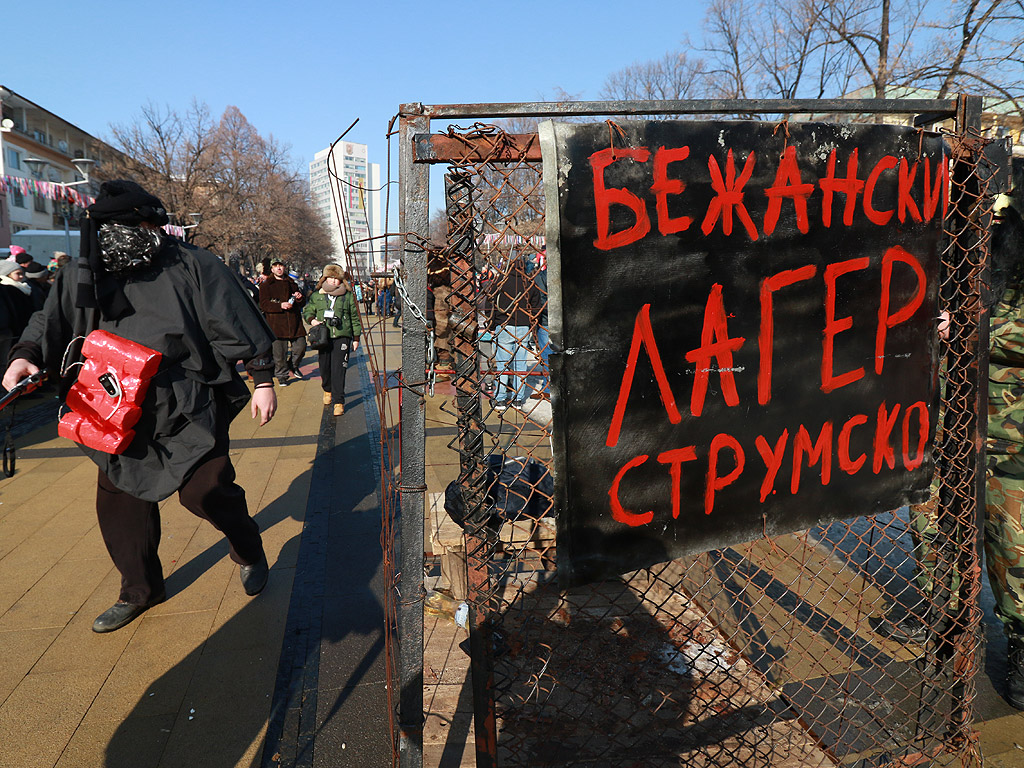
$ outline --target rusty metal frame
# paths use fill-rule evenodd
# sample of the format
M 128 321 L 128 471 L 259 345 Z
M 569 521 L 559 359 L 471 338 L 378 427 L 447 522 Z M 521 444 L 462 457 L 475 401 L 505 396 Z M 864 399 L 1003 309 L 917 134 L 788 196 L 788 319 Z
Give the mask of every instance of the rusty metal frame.
M 400 651 L 400 676 L 398 749 L 402 768 L 419 768 L 422 764 L 423 734 L 423 586 L 425 463 L 425 404 L 426 328 L 409 321 L 403 323 L 402 350 L 404 395 L 401 410 L 401 480 L 399 485 L 401 514 L 401 571 L 398 623 Z M 399 227 L 406 234 L 404 248 L 404 278 L 410 295 L 426 295 L 426 254 L 407 234 L 427 231 L 429 218 L 428 205 L 429 168 L 412 162 L 412 137 L 414 133 L 427 130 L 430 122 L 424 117 L 410 116 L 402 119 L 399 131 L 400 195 Z
M 406 236 L 427 231 L 429 188 L 428 165 L 475 157 L 492 163 L 541 161 L 536 134 L 506 135 L 507 146 L 499 153 L 483 139 L 474 139 L 476 146 L 463 137 L 429 134 L 431 120 L 642 115 L 764 115 L 915 114 L 914 125 L 925 125 L 953 118 L 960 138 L 980 127 L 981 98 L 961 96 L 955 99 L 896 100 L 892 99 L 616 101 L 425 105 L 417 103 L 402 105 L 400 115 L 401 230 Z M 423 497 L 425 440 L 422 397 L 406 397 L 402 415 L 402 571 L 400 743 L 402 768 L 419 768 L 422 764 L 422 691 Z M 973 472 L 973 499 L 961 499 L 958 503 L 973 506 L 972 519 L 978 521 L 974 534 L 980 548 L 979 532 L 985 506 L 984 436 L 986 397 L 984 386 L 987 355 L 987 313 L 977 298 L 981 290 L 979 274 L 964 275 L 970 283 L 966 305 L 949 309 L 961 313 L 965 328 L 963 353 L 973 369 L 956 395 L 974 404 L 973 421 L 958 438 L 966 443 L 966 471 Z M 475 607 L 471 620 L 478 765 L 497 766 L 494 700 L 489 701 L 487 662 L 491 640 L 485 630 L 486 607 Z M 425 330 L 407 322 L 403 326 L 403 364 L 407 388 L 417 390 L 424 361 Z M 422 248 L 406 247 L 405 274 L 411 295 L 424 295 L 426 268 Z M 965 626 L 943 652 L 960 668 L 969 663 L 970 647 L 955 639 L 970 632 Z M 477 371 L 474 351 L 463 348 L 456 362 Z M 471 573 L 470 580 L 486 594 L 487 572 Z M 456 255 L 471 264 L 474 256 L 468 239 Z M 479 466 L 464 466 L 461 473 L 468 478 L 479 474 Z M 449 193 L 449 211 L 467 201 Z M 962 727 L 969 730 L 969 707 L 959 714 Z M 458 397 L 469 402 L 476 394 L 459 390 Z M 903 755 L 899 763 L 911 765 L 914 755 Z M 486 542 L 478 540 L 468 546 L 486 547 Z M 969 588 L 965 578 L 960 585 L 961 592 Z
M 434 105 L 412 104 L 403 106 L 401 117 L 418 115 L 433 119 L 446 119 L 524 117 L 609 116 L 624 115 L 767 114 L 911 114 L 927 116 L 931 123 L 957 115 L 958 99 L 799 99 L 793 100 L 771 99 L 698 99 L 694 100 L 638 100 L 541 102 L 523 103 L 490 103 Z

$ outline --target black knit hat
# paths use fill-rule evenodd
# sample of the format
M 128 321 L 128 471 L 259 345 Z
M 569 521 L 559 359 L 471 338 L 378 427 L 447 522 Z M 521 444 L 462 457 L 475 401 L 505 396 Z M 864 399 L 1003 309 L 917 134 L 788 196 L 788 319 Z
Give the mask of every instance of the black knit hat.
M 38 279 L 48 275 L 47 268 L 33 260 L 23 266 L 25 277 L 29 279 Z
M 162 202 L 135 182 L 121 179 L 104 182 L 95 203 L 87 208 L 86 215 L 81 224 L 81 240 L 79 262 L 79 279 L 76 306 L 86 308 L 98 307 L 106 320 L 118 319 L 129 313 L 132 309 L 119 283 L 103 266 L 98 238 L 100 225 L 110 222 L 133 226 L 146 222 L 159 226 L 167 225 L 169 218 Z

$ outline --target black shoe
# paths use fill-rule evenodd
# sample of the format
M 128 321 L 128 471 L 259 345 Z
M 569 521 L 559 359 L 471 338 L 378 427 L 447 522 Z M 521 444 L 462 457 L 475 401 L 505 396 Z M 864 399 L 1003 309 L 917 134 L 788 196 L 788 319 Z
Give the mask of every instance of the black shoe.
M 1010 705 L 1019 710 L 1024 710 L 1024 638 L 1011 635 L 1008 639 L 1007 659 L 1008 665 L 1006 700 Z
M 148 609 L 151 605 L 140 605 L 119 601 L 95 619 L 92 629 L 97 633 L 111 632 L 120 629 L 134 620 Z
M 254 596 L 258 594 L 263 590 L 267 583 L 269 574 L 269 566 L 265 554 L 256 563 L 249 565 L 244 565 L 240 567 L 240 577 L 245 593 L 250 596 Z
M 889 610 L 885 616 L 877 617 L 869 617 L 869 624 L 874 632 L 884 637 L 903 643 L 923 643 L 928 637 L 928 627 L 915 615 L 908 613 L 901 607 L 896 607 Z
M 278 379 L 279 384 L 282 388 L 288 386 L 291 382 L 291 378 L 286 376 Z

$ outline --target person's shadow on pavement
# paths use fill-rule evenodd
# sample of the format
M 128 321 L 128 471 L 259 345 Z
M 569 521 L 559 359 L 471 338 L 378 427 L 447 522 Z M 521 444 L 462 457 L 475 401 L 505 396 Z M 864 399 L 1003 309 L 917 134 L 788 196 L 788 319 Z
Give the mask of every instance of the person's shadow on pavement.
M 262 594 L 250 600 L 182 660 L 152 683 L 117 728 L 106 748 L 105 768 L 236 766 L 252 752 L 252 766 L 287 766 L 300 759 L 313 764 L 309 751 L 322 735 L 328 738 L 351 725 L 337 716 L 347 701 L 358 700 L 362 732 L 348 742 L 346 756 L 355 759 L 378 742 L 391 763 L 386 711 L 373 700 L 383 695 L 384 610 L 378 597 L 385 583 L 381 572 L 380 515 L 375 472 L 361 471 L 353 456 L 366 449 L 367 437 L 362 435 L 318 452 L 312 472 L 303 535 L 290 538 L 272 564 L 269 584 Z M 223 540 L 175 570 L 166 580 L 170 596 L 182 591 L 228 553 Z M 285 493 L 254 516 L 264 532 L 291 515 L 305 486 L 305 472 Z M 296 560 L 295 579 L 290 586 L 276 567 Z M 369 753 L 357 765 L 374 765 Z M 252 744 L 266 738 L 263 750 Z M 237 581 L 228 588 L 242 592 Z

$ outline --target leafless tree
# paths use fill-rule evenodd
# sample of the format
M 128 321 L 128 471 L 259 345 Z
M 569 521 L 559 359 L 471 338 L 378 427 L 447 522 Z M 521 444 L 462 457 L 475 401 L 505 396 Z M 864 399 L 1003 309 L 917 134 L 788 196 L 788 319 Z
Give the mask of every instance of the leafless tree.
M 1018 112 L 1024 111 L 1024 0 L 958 0 L 949 8 L 946 17 L 929 25 L 935 32 L 934 42 L 915 74 L 922 81 L 935 85 L 941 99 L 956 90 L 977 91 L 1001 96 L 1012 103 Z
M 1005 100 L 1020 110 L 1024 103 L 1024 0 L 906 0 L 711 0 L 706 10 L 702 48 L 697 52 L 687 44 L 661 58 L 637 63 L 609 75 L 602 95 L 632 99 L 687 98 L 697 96 L 716 98 L 837 98 L 860 89 L 878 98 L 907 93 L 907 89 L 928 89 L 943 97 L 960 90 Z
M 228 107 L 218 122 L 211 119 L 207 106 L 194 102 L 184 114 L 147 104 L 136 121 L 124 126 L 112 126 L 113 142 L 123 154 L 104 169 L 105 177 L 132 177 L 163 200 L 179 224 L 189 224 L 191 212 L 201 214 L 201 226 L 188 230 L 193 242 L 239 262 L 250 270 L 264 257 L 279 255 L 288 259 L 297 270 L 310 271 L 330 259 L 330 236 L 313 209 L 307 184 L 291 163 L 287 149 L 272 137 L 262 137 L 235 106 Z
M 149 103 L 142 108 L 140 117 L 130 124 L 111 127 L 113 143 L 123 154 L 112 156 L 103 168 L 103 175 L 108 178 L 127 176 L 133 178 L 160 198 L 181 224 L 191 223 L 186 214 L 199 211 L 199 202 L 211 176 L 215 174 L 218 160 L 214 137 L 216 127 L 205 104 L 194 101 L 183 114 L 169 108 Z
M 686 52 L 680 50 L 667 53 L 659 59 L 634 63 L 609 75 L 601 91 L 601 98 L 619 100 L 640 100 L 644 99 L 677 100 L 700 98 L 704 95 L 705 81 L 707 73 L 705 62 L 701 59 L 691 59 Z

